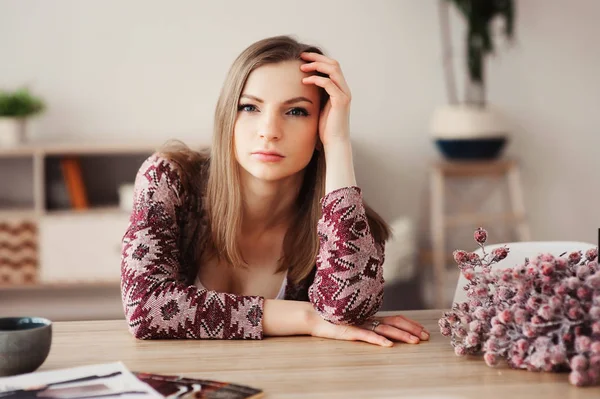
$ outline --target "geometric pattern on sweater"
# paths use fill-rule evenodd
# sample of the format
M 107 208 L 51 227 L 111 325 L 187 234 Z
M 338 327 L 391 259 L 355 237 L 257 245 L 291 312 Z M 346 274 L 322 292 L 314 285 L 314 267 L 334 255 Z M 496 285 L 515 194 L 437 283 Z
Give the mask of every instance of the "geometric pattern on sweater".
M 121 291 L 124 313 L 131 333 L 139 339 L 263 339 L 262 323 L 265 298 L 258 296 L 245 296 L 207 290 L 195 286 L 191 277 L 196 275 L 195 263 L 189 250 L 190 242 L 206 231 L 205 213 L 191 207 L 201 201 L 192 201 L 184 190 L 176 164 L 154 153 L 140 166 L 135 179 L 133 209 L 122 242 L 121 271 Z M 380 310 L 383 298 L 383 279 L 384 243 L 374 241 L 367 222 L 360 188 L 353 186 L 338 189 L 326 194 L 321 200 L 322 215 L 318 222 L 319 252 L 315 266 L 307 278 L 297 284 L 287 283 L 284 299 L 309 301 L 324 319 L 337 324 L 360 324 Z

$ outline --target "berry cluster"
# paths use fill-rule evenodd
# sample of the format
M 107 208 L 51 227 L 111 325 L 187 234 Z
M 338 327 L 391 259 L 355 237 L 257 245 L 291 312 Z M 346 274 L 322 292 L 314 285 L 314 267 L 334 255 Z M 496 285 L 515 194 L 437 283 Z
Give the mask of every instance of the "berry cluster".
M 507 257 L 509 250 L 506 246 L 497 248 L 486 254 L 484 244 L 487 239 L 487 232 L 480 227 L 474 234 L 475 240 L 482 249 L 483 256 L 460 250 L 454 251 L 454 258 L 468 283 L 465 287 L 469 301 L 460 303 L 454 303 L 451 310 L 445 313 L 438 323 L 442 335 L 451 337 L 451 343 L 458 356 L 482 354 L 487 365 L 494 366 L 504 358 L 510 367 L 535 371 L 570 371 L 569 382 L 577 386 L 600 384 L 600 269 L 598 265 L 598 248 L 590 249 L 584 255 L 581 251 L 555 256 L 548 254 L 540 254 L 512 268 L 492 270 L 491 265 Z

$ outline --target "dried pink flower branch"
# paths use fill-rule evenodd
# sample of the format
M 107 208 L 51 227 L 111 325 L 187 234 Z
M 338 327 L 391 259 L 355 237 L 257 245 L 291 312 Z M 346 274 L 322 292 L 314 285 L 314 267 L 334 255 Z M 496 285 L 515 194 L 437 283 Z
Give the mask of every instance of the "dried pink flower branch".
M 469 301 L 453 304 L 452 309 L 444 314 L 439 323 L 441 334 L 450 337 L 456 354 L 460 356 L 482 354 L 487 365 L 494 366 L 504 359 L 510 367 L 532 371 L 570 371 L 569 382 L 577 386 L 600 384 L 600 269 L 598 265 L 598 248 L 589 249 L 584 255 L 580 251 L 555 257 L 551 254 L 540 254 L 531 259 L 525 259 L 524 263 L 511 268 L 492 270 L 492 265 L 505 258 L 510 250 L 506 247 L 495 248 L 491 253 L 485 253 L 486 230 L 479 228 L 474 232 L 474 238 L 481 248 L 484 257 L 461 250 L 453 251 L 454 258 L 468 283 L 465 288 Z

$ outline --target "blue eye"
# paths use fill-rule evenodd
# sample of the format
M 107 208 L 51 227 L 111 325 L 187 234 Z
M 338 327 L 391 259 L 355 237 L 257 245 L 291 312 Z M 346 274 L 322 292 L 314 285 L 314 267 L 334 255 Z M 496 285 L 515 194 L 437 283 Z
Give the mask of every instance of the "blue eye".
M 300 116 L 305 117 L 309 115 L 309 114 L 306 109 L 298 107 L 290 110 L 288 113 L 293 116 Z
M 243 104 L 238 107 L 238 111 L 252 112 L 256 111 L 256 107 L 254 105 L 248 104 Z

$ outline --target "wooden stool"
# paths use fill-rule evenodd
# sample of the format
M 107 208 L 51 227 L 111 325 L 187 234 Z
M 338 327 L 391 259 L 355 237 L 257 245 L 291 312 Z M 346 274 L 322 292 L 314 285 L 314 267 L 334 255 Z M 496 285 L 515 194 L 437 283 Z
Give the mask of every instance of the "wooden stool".
M 452 227 L 477 224 L 479 226 L 484 226 L 491 223 L 505 223 L 515 228 L 517 236 L 520 241 L 527 241 L 531 240 L 529 227 L 527 223 L 518 163 L 513 160 L 495 160 L 491 161 L 441 161 L 434 164 L 431 170 L 430 181 L 431 198 L 430 221 L 430 232 L 432 239 L 432 254 L 433 266 L 435 307 L 444 309 L 450 305 L 444 302 L 444 283 L 446 271 L 446 230 Z M 510 203 L 511 212 L 490 214 L 471 209 L 464 213 L 450 214 L 446 213 L 446 204 L 448 197 L 445 192 L 446 180 L 457 177 L 466 178 L 496 177 L 506 178 Z

